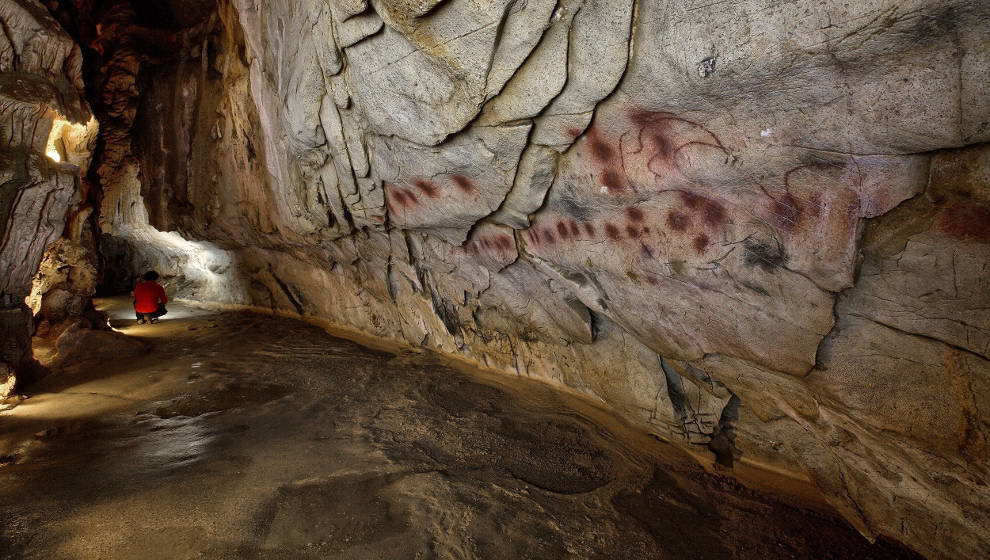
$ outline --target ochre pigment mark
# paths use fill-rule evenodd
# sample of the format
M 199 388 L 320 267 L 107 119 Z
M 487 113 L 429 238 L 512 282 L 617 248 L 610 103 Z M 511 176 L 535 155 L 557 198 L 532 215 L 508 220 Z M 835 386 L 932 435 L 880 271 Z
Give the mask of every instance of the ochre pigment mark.
M 638 223 L 644 221 L 644 214 L 642 210 L 637 207 L 631 207 L 626 210 L 627 217 L 633 222 Z
M 697 254 L 702 254 L 708 246 L 710 242 L 709 236 L 703 233 L 695 237 L 693 241 L 693 246 Z
M 672 211 L 668 213 L 666 222 L 669 228 L 677 232 L 684 232 L 691 224 L 691 220 L 688 214 L 678 211 Z
M 577 138 L 582 132 L 582 130 L 578 128 L 574 127 L 568 127 L 566 131 L 569 136 L 573 138 Z
M 796 211 L 797 217 L 794 221 L 796 226 L 800 221 L 802 217 L 806 215 L 816 218 L 820 217 L 825 206 L 820 192 L 813 192 L 806 198 L 802 198 L 799 203 L 797 198 L 792 195 L 792 175 L 803 169 L 808 169 L 820 175 L 830 172 L 844 173 L 847 168 L 833 163 L 820 163 L 804 164 L 798 165 L 787 170 L 784 174 L 784 190 L 786 194 L 779 199 L 769 194 L 761 185 L 760 189 L 769 197 L 784 206 L 793 206 Z M 859 218 L 860 209 L 860 202 L 857 196 L 855 200 L 855 210 L 851 206 L 846 209 L 849 218 Z M 786 208 L 779 208 L 783 222 L 790 218 L 789 212 L 794 212 Z M 778 218 L 771 218 L 779 228 L 789 231 L 786 226 L 776 223 Z M 771 205 L 770 210 L 772 214 L 778 214 L 776 205 Z M 884 202 L 880 202 L 877 206 L 888 207 Z M 862 181 L 862 175 L 858 181 Z
M 613 164 L 616 156 L 615 150 L 602 138 L 596 129 L 592 129 L 588 135 L 590 151 L 595 159 L 600 163 L 609 165 Z
M 558 219 L 547 227 L 533 226 L 523 231 L 527 240 L 535 246 L 545 243 L 551 243 L 577 241 L 581 239 L 582 235 L 582 229 L 589 237 L 593 237 L 595 232 L 595 226 L 588 222 L 580 222 L 572 219 L 568 219 L 566 216 Z M 510 237 L 506 240 L 512 242 Z
M 451 175 L 451 179 L 457 188 L 465 194 L 473 194 L 477 190 L 472 181 L 464 175 L 457 174 Z
M 677 119 L 671 114 L 645 111 L 641 109 L 631 109 L 629 115 L 630 121 L 638 127 L 638 140 L 642 150 L 645 146 L 644 138 L 653 149 L 653 154 L 646 167 L 650 168 L 654 160 L 659 159 L 671 163 L 677 149 L 670 137 L 671 131 L 671 124 Z
M 626 226 L 626 232 L 631 239 L 637 239 L 640 235 L 640 230 L 634 225 L 630 224 Z
M 506 234 L 501 234 L 493 236 L 483 236 L 473 241 L 468 245 L 467 252 L 477 255 L 483 252 L 503 256 L 512 254 L 512 250 L 514 246 L 514 242 L 512 237 Z
M 640 127 L 641 133 L 649 134 L 657 151 L 673 155 L 678 151 L 690 145 L 703 145 L 716 148 L 728 155 L 727 150 L 716 135 L 709 129 L 698 122 L 678 117 L 671 113 L 649 111 L 639 108 L 634 108 L 629 111 L 628 115 L 631 122 Z M 686 142 L 674 148 L 670 140 L 672 123 L 682 123 L 702 131 L 707 137 L 706 141 L 699 140 Z
M 621 150 L 610 145 L 597 129 L 592 127 L 587 134 L 587 149 L 593 159 L 602 171 L 598 175 L 599 182 L 613 195 L 624 191 L 629 182 L 622 171 L 622 163 Z
M 706 198 L 702 212 L 703 219 L 708 226 L 713 227 L 717 227 L 726 223 L 728 219 L 724 207 L 719 203 L 713 200 Z
M 607 188 L 610 193 L 615 194 L 624 191 L 624 186 L 622 178 L 618 172 L 613 169 L 608 169 L 600 175 L 601 184 Z
M 705 224 L 712 228 L 715 228 L 724 224 L 728 221 L 727 213 L 722 205 L 716 201 L 689 191 L 679 191 L 679 195 L 684 205 L 696 213 L 700 215 Z
M 940 213 L 936 222 L 936 230 L 959 239 L 984 243 L 990 243 L 990 206 L 967 202 L 965 203 L 957 203 Z
M 702 196 L 692 192 L 683 190 L 677 192 L 683 204 L 688 208 L 695 211 L 701 207 L 703 198 Z
M 615 225 L 607 222 L 604 226 L 606 234 L 610 239 L 617 241 L 623 239 L 619 230 Z
M 425 195 L 431 198 L 435 198 L 439 194 L 439 190 L 436 184 L 429 180 L 420 178 L 413 181 L 413 185 L 421 191 Z
M 403 208 L 407 209 L 419 204 L 418 197 L 411 191 L 393 186 L 387 191 L 391 194 L 390 198 L 395 200 Z
M 726 155 L 730 154 L 716 135 L 710 130 L 700 123 L 679 117 L 667 112 L 653 112 L 638 108 L 633 108 L 628 111 L 628 117 L 631 123 L 638 128 L 637 138 L 640 147 L 638 151 L 643 151 L 648 144 L 652 150 L 652 154 L 648 159 L 646 167 L 656 178 L 662 178 L 663 174 L 657 165 L 662 164 L 683 174 L 677 159 L 679 152 L 690 146 L 705 146 L 717 149 Z M 673 127 L 674 123 L 681 123 L 699 131 L 705 136 L 704 140 L 691 140 L 678 144 L 675 140 Z
M 774 198 L 771 204 L 770 210 L 772 220 L 775 226 L 781 230 L 789 232 L 793 230 L 800 222 L 803 208 L 798 202 L 790 193 L 786 193 L 784 196 L 778 199 Z

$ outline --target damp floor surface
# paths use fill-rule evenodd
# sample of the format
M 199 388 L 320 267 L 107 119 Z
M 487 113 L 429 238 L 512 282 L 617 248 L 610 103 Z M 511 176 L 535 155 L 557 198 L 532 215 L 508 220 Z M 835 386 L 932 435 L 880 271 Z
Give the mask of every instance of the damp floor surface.
M 537 383 L 474 374 L 446 366 L 429 353 L 373 351 L 301 322 L 243 312 L 213 312 L 176 304 L 159 325 L 136 325 L 125 298 L 100 301 L 116 330 L 150 343 L 147 355 L 100 365 L 81 364 L 36 384 L 26 402 L 0 414 L 0 558 L 142 559 L 573 559 L 871 559 L 918 558 L 892 542 L 868 543 L 846 523 L 829 514 L 793 506 L 704 470 L 676 448 L 635 434 L 580 399 Z

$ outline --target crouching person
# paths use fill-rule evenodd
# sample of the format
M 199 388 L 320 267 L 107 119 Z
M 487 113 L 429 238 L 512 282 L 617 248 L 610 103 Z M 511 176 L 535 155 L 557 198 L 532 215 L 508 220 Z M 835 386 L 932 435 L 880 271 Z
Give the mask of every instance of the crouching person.
M 135 312 L 138 322 L 143 324 L 147 321 L 154 323 L 158 322 L 159 318 L 168 312 L 165 307 L 167 297 L 164 289 L 156 280 L 160 277 L 156 271 L 148 271 L 143 276 L 144 281 L 137 284 L 133 290 Z

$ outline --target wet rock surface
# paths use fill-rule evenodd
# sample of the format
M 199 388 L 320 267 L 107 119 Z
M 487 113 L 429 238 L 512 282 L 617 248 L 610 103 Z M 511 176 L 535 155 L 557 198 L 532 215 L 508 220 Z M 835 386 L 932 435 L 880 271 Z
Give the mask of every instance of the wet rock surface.
M 373 351 L 296 321 L 246 313 L 214 313 L 177 304 L 158 325 L 134 325 L 126 299 L 108 303 L 113 326 L 153 347 L 151 353 L 43 380 L 32 397 L 0 417 L 0 555 L 6 558 L 481 558 L 626 558 L 631 559 L 918 558 L 905 549 L 884 540 L 872 546 L 841 518 L 747 489 L 731 478 L 703 471 L 681 451 L 610 419 L 610 414 L 582 399 L 538 383 L 455 370 L 427 353 Z

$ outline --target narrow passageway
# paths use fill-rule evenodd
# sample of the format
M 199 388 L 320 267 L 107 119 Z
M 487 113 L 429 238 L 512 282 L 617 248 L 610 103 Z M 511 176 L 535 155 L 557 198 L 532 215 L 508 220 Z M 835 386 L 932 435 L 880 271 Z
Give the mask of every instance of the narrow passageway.
M 33 396 L 0 416 L 0 558 L 596 558 L 663 559 L 750 558 L 914 558 L 913 554 L 883 542 L 873 546 L 837 517 L 790 506 L 750 491 L 727 478 L 705 473 L 681 452 L 615 424 L 598 423 L 604 416 L 580 399 L 539 384 L 480 376 L 447 367 L 428 354 L 378 352 L 335 337 L 302 322 L 242 312 L 213 312 L 174 303 L 159 325 L 136 325 L 125 298 L 99 302 L 115 329 L 149 344 L 150 351 L 139 357 L 71 368 L 36 385 Z

